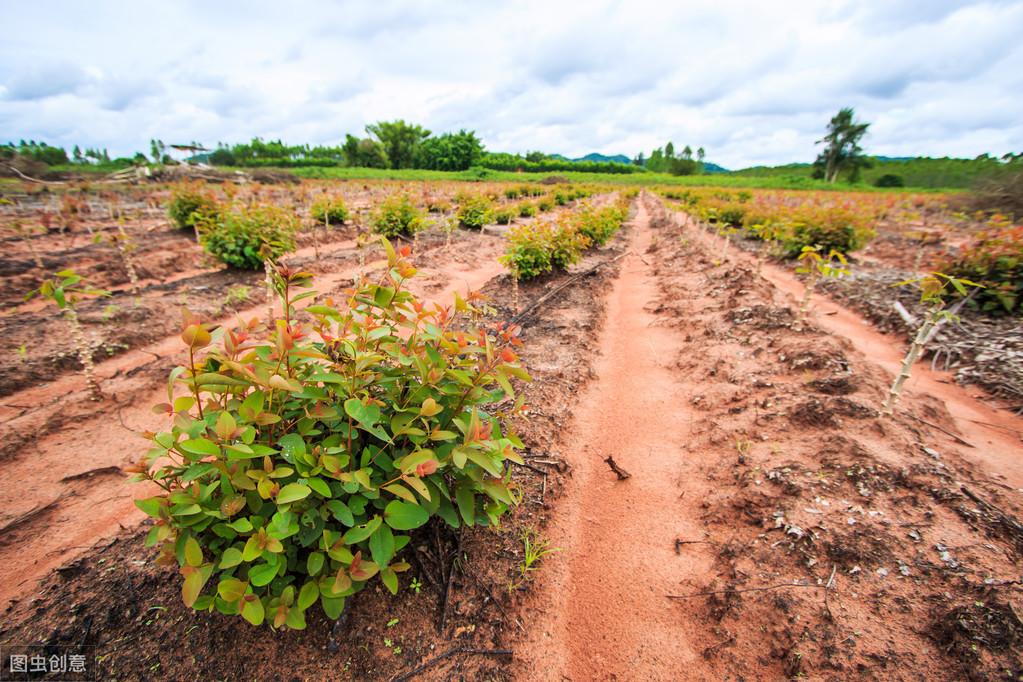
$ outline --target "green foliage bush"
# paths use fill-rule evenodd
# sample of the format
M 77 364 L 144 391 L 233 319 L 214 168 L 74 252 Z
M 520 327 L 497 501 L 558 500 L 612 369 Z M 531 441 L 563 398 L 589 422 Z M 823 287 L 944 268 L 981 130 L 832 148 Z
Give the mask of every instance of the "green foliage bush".
M 848 254 L 861 248 L 875 235 L 874 230 L 866 224 L 863 216 L 848 208 L 841 206 L 817 207 L 797 215 L 793 221 L 787 224 L 782 236 L 783 246 L 790 257 L 798 256 L 806 246 L 817 247 L 824 252 L 835 251 L 842 254 Z
M 976 292 L 973 299 L 981 310 L 993 314 L 1023 314 L 1023 226 L 1004 228 L 980 234 L 975 240 L 941 267 L 941 271 L 954 277 L 978 283 L 984 287 Z
M 587 206 L 575 216 L 576 224 L 576 229 L 592 243 L 598 246 L 603 246 L 619 229 L 626 216 L 626 209 L 615 207 L 604 208 L 598 211 Z
M 514 212 L 509 208 L 502 208 L 495 211 L 493 215 L 494 222 L 499 225 L 507 225 L 511 223 L 514 217 Z
M 550 242 L 550 260 L 553 267 L 558 269 L 565 270 L 571 265 L 577 263 L 581 258 L 583 251 L 590 246 L 591 240 L 579 231 L 576 224 L 565 221 L 553 230 Z
M 295 248 L 295 234 L 300 224 L 296 216 L 276 206 L 268 205 L 240 208 L 219 213 L 216 217 L 199 223 L 202 245 L 206 251 L 232 267 L 253 270 L 263 269 L 265 259 L 275 260 Z
M 489 222 L 492 218 L 493 207 L 491 201 L 487 197 L 480 195 L 471 195 L 460 200 L 457 216 L 462 226 L 472 229 L 480 229 Z
M 734 205 L 728 205 L 717 212 L 717 221 L 721 223 L 735 227 L 740 227 L 743 223 L 743 219 L 746 211 L 742 206 Z
M 904 187 L 905 184 L 903 179 L 900 175 L 888 173 L 878 177 L 874 182 L 875 187 L 886 187 L 890 188 L 895 187 Z
M 546 212 L 551 210 L 554 206 L 554 202 L 552 198 L 546 195 L 537 201 L 536 205 L 540 212 Z
M 423 228 L 423 217 L 410 198 L 404 194 L 396 194 L 389 197 L 379 205 L 372 218 L 372 224 L 375 232 L 386 237 L 395 237 L 401 235 L 409 236 Z
M 333 225 L 342 225 L 349 216 L 349 211 L 344 201 L 341 197 L 320 196 L 311 206 L 311 215 L 313 219 L 320 223 L 325 223 Z
M 179 229 L 193 229 L 196 224 L 208 221 L 215 218 L 220 209 L 219 204 L 211 193 L 205 190 L 199 184 L 182 184 L 173 188 L 171 192 L 171 198 L 168 204 L 168 216 Z
M 512 200 L 516 199 L 520 197 L 520 189 L 516 187 L 512 187 L 504 189 L 504 195 L 507 199 Z
M 537 209 L 535 204 L 528 202 L 523 202 L 518 205 L 518 213 L 520 217 L 526 218 L 535 216 L 537 213 Z
M 508 248 L 500 260 L 518 280 L 530 279 L 550 271 L 554 268 L 564 269 L 579 260 L 583 251 L 594 244 L 603 245 L 617 232 L 628 213 L 628 199 L 624 199 L 619 205 L 604 208 L 596 211 L 588 207 L 577 213 L 566 216 L 559 223 L 537 222 L 513 228 L 508 234 Z
M 549 224 L 537 222 L 516 226 L 509 231 L 507 237 L 508 245 L 506 251 L 500 258 L 500 262 L 508 268 L 517 280 L 528 280 L 552 271 L 551 255 L 552 249 L 552 229 Z
M 135 504 L 155 521 L 145 545 L 160 547 L 160 563 L 177 565 L 182 576 L 182 600 L 193 609 L 240 616 L 252 624 L 303 629 L 307 611 L 318 603 L 329 619 L 339 618 L 347 598 L 378 580 L 393 594 L 399 590 L 399 574 L 411 568 L 400 556 L 413 531 L 437 516 L 449 526 L 494 525 L 519 498 L 508 461 L 521 463 L 519 439 L 503 430 L 491 407 L 514 395 L 511 380 L 530 378 L 518 361 L 519 329 L 499 324 L 487 329 L 470 327 L 480 312 L 456 297 L 454 309 L 422 305 L 402 285 L 416 270 L 387 244 L 389 271 L 378 283 L 361 283 L 345 306 L 312 305 L 304 309 L 312 322 L 298 322 L 294 302 L 309 296 L 310 274 L 280 269 L 273 276 L 285 313 L 265 335 L 246 328 L 210 332 L 210 327 L 187 315 L 182 337 L 189 350 L 189 362 L 169 374 L 169 402 L 156 408 L 168 417 L 168 428 L 152 436 L 152 447 L 137 468 L 136 480 L 152 481 L 164 490 Z

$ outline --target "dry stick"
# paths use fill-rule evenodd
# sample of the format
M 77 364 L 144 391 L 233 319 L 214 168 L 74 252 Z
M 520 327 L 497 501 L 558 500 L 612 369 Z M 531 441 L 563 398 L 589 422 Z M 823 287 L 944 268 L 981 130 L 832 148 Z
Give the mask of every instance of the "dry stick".
M 632 475 L 620 467 L 615 461 L 612 456 L 609 455 L 604 461 L 616 475 L 619 481 L 628 479 Z
M 823 585 L 796 583 L 785 583 L 768 586 L 734 589 L 729 589 L 700 592 L 684 595 L 675 595 L 669 594 L 664 596 L 670 599 L 688 599 L 703 596 L 708 596 L 720 594 L 755 592 L 759 592 L 785 588 L 818 588 L 827 589 L 827 585 Z
M 959 443 L 968 447 L 975 448 L 976 446 L 954 433 L 938 425 L 923 419 L 911 413 L 905 413 L 911 418 L 925 425 L 935 429 L 947 435 Z
M 536 309 L 563 289 L 571 285 L 580 279 L 592 274 L 602 267 L 621 259 L 631 252 L 627 251 L 618 256 L 604 261 L 585 271 L 571 278 L 543 296 L 517 315 L 511 319 L 511 323 L 515 323 Z
M 274 326 L 274 318 L 273 303 L 275 295 L 272 276 L 272 267 L 270 259 L 268 258 L 264 260 L 265 279 L 267 298 L 267 327 L 272 330 Z
M 451 592 L 455 569 L 455 563 L 458 559 L 462 551 L 462 532 L 460 529 L 458 537 L 458 544 L 448 572 L 446 585 L 443 597 L 439 626 L 439 631 L 443 633 L 446 623 L 450 592 Z M 443 557 L 441 557 L 442 562 L 443 564 Z
M 455 647 L 442 654 L 411 670 L 398 676 L 391 678 L 390 682 L 405 682 L 420 674 L 435 665 L 452 656 L 459 654 L 481 655 L 488 656 L 512 656 L 513 652 L 509 649 L 481 649 L 466 647 Z
M 998 520 L 1005 526 L 1023 543 L 1023 524 L 1014 517 L 996 506 L 980 497 L 964 485 L 959 486 L 964 494 L 983 508 L 998 517 Z

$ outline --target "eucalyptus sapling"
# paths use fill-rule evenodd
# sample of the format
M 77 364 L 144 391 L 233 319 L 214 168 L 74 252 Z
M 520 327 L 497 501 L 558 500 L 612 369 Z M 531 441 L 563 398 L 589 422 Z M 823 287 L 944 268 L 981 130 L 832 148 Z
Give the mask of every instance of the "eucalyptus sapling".
M 924 320 L 918 329 L 901 365 L 900 370 L 891 387 L 882 408 L 882 414 L 891 416 L 901 395 L 904 384 L 911 376 L 911 368 L 922 353 L 927 344 L 936 334 L 942 325 L 950 321 L 958 322 L 958 311 L 982 285 L 936 272 L 929 275 L 905 281 L 895 286 L 914 284 L 919 286 L 921 293 L 920 301 L 928 307 Z M 947 298 L 951 295 L 957 295 L 961 298 L 952 309 L 946 309 Z
M 809 309 L 812 296 L 821 278 L 832 278 L 837 279 L 850 274 L 847 268 L 847 261 L 843 254 L 835 250 L 831 250 L 826 259 L 821 256 L 819 247 L 813 246 L 804 246 L 798 260 L 804 263 L 795 270 L 798 273 L 807 275 L 803 298 L 797 313 L 795 324 L 797 329 L 802 324 Z
M 82 277 L 71 270 L 65 270 L 57 273 L 52 279 L 44 280 L 38 289 L 31 291 L 25 296 L 25 301 L 38 296 L 53 302 L 63 314 L 68 323 L 71 337 L 75 345 L 77 354 L 82 366 L 87 385 L 94 400 L 101 400 L 103 396 L 98 381 L 95 376 L 91 345 L 87 341 L 81 326 L 75 306 L 81 300 L 94 297 L 109 296 L 111 292 L 90 287 Z

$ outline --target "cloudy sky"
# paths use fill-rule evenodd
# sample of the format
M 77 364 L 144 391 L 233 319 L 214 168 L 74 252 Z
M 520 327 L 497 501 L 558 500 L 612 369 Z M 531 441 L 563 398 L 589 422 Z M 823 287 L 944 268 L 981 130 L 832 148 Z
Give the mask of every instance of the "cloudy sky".
M 311 1 L 39 2 L 6 2 L 4 39 L 0 44 L 0 140 L 41 139 L 56 144 L 107 147 L 113 155 L 147 150 L 150 137 L 175 142 L 245 141 L 255 135 L 293 142 L 334 143 L 372 121 L 399 118 L 420 122 L 435 132 L 474 128 L 490 150 L 520 152 L 536 149 L 576 156 L 591 152 L 635 154 L 666 142 L 706 147 L 708 159 L 730 167 L 813 160 L 815 140 L 838 107 L 851 106 L 872 125 L 865 145 L 869 152 L 888 155 L 972 156 L 1023 150 L 1023 1 L 867 0 L 768 3 L 715 0 L 480 2 L 445 0 L 347 2 Z

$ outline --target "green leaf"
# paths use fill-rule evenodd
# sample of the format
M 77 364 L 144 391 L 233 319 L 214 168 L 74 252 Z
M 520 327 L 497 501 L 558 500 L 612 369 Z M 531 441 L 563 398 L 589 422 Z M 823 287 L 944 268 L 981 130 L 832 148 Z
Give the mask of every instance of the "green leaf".
M 202 550 L 198 542 L 194 538 L 190 537 L 185 541 L 184 551 L 185 559 L 187 566 L 198 567 L 203 563 L 203 555 Z
M 382 581 L 389 591 L 394 595 L 396 595 L 398 590 L 398 577 L 394 570 L 389 567 L 380 570 L 380 576 Z
M 251 599 L 245 599 L 242 603 L 241 614 L 250 624 L 258 626 L 264 622 L 265 612 L 262 602 L 259 598 L 253 598 Z M 254 595 L 247 595 L 247 597 L 254 597 Z
M 456 490 L 456 499 L 459 512 L 466 525 L 473 526 L 475 522 L 475 496 L 472 490 L 466 485 L 459 485 Z
M 321 605 L 326 616 L 332 620 L 337 620 L 341 615 L 344 609 L 345 603 L 345 597 L 333 598 L 329 598 L 325 596 L 321 596 Z
M 302 630 L 306 628 L 305 613 L 303 609 L 291 607 L 288 611 L 285 622 L 285 625 L 291 629 L 296 630 Z
M 307 485 L 313 490 L 325 498 L 330 498 L 332 494 L 329 485 L 323 480 L 316 477 L 307 479 Z
M 417 504 L 394 500 L 386 506 L 384 517 L 389 526 L 397 530 L 410 530 L 424 525 L 429 520 L 429 512 Z
M 255 586 L 261 587 L 270 583 L 276 576 L 278 569 L 277 564 L 270 564 L 264 563 L 250 568 L 248 575 L 250 582 Z
M 155 518 L 160 518 L 160 509 L 163 507 L 164 497 L 160 496 L 156 496 L 154 497 L 133 500 L 136 507 L 137 507 L 149 516 Z
M 326 507 L 330 510 L 335 519 L 347 526 L 351 527 L 355 525 L 353 513 L 345 503 L 339 500 L 331 500 L 326 503 Z
M 320 595 L 318 586 L 315 581 L 310 580 L 304 583 L 299 593 L 297 605 L 300 610 L 304 611 L 317 601 Z
M 197 568 L 189 567 L 191 569 L 186 575 L 182 587 L 182 596 L 184 604 L 189 607 L 193 606 L 205 584 L 209 574 Z
M 307 559 L 307 573 L 311 576 L 318 576 L 325 562 L 325 558 L 322 552 L 311 552 Z
M 375 516 L 370 521 L 364 524 L 356 526 L 347 531 L 343 537 L 343 540 L 346 545 L 351 545 L 365 540 L 369 537 L 380 527 L 382 520 L 380 516 Z
M 381 525 L 379 529 L 369 538 L 369 546 L 373 561 L 380 565 L 385 566 L 389 563 L 395 552 L 395 542 L 393 534 L 387 525 Z
M 359 399 L 355 398 L 351 398 L 345 401 L 344 406 L 346 414 L 364 426 L 371 427 L 378 423 L 381 415 L 380 407 L 376 405 L 366 405 Z
M 312 492 L 309 486 L 297 483 L 292 483 L 283 487 L 279 492 L 276 499 L 277 504 L 286 504 L 298 501 L 304 499 Z
M 243 597 L 247 589 L 247 583 L 235 578 L 229 578 L 221 580 L 218 586 L 218 593 L 222 599 L 228 602 L 235 602 Z
M 183 441 L 178 444 L 179 449 L 188 454 L 199 457 L 212 456 L 218 456 L 220 453 L 220 447 L 206 438 L 197 438 Z
M 241 551 L 234 547 L 228 547 L 221 556 L 221 561 L 219 567 L 221 569 L 226 569 L 239 565 L 243 560 L 243 556 Z

